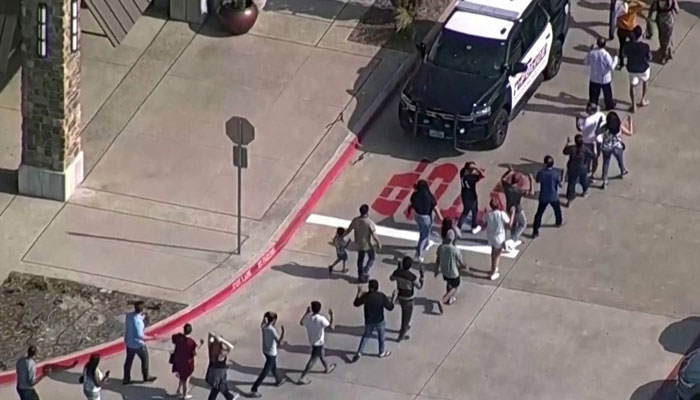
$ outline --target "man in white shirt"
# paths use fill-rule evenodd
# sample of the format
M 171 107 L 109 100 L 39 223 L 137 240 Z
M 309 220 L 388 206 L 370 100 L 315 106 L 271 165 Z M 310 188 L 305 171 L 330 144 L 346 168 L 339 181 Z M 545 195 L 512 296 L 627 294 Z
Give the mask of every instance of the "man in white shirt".
M 329 308 L 329 316 L 330 320 L 320 314 L 321 308 L 321 303 L 317 301 L 312 301 L 310 307 L 307 308 L 305 313 L 300 321 L 300 325 L 305 326 L 306 328 L 309 342 L 312 347 L 310 358 L 300 378 L 299 383 L 304 384 L 310 383 L 310 381 L 306 376 L 317 360 L 320 360 L 324 368 L 326 374 L 330 374 L 335 368 L 337 364 L 327 364 L 324 357 L 325 331 L 326 328 L 333 329 L 333 311 Z
M 613 57 L 605 48 L 607 41 L 603 38 L 599 38 L 594 46 L 593 44 L 590 50 L 584 59 L 584 64 L 590 65 L 589 96 L 589 103 L 598 104 L 601 89 L 603 93 L 606 111 L 615 108 L 611 84 L 613 71 L 618 62 L 617 56 Z
M 599 152 L 598 137 L 605 122 L 606 117 L 604 113 L 599 110 L 597 103 L 591 102 L 586 107 L 586 115 L 577 117 L 576 122 L 577 129 L 582 135 L 584 144 L 595 156 L 587 162 L 588 168 L 591 174 L 591 180 L 597 169 Z

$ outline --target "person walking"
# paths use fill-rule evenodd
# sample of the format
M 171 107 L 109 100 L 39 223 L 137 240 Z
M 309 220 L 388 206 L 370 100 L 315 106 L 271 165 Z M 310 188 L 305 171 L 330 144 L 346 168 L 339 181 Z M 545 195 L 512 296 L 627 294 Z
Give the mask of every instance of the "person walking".
M 259 375 L 251 388 L 250 396 L 256 398 L 262 397 L 258 389 L 267 375 L 271 373 L 275 379 L 277 387 L 282 385 L 286 382 L 287 378 L 282 376 L 278 371 L 277 366 L 277 347 L 283 343 L 285 332 L 284 326 L 280 326 L 280 333 L 278 334 L 275 325 L 278 317 L 276 313 L 269 311 L 264 314 L 261 324 L 262 338 L 262 349 L 265 359 L 265 363 Z
M 542 218 L 547 206 L 551 206 L 554 211 L 555 217 L 555 226 L 559 227 L 563 224 L 563 220 L 559 198 L 559 190 L 562 178 L 560 173 L 554 169 L 554 158 L 550 155 L 544 156 L 544 168 L 539 171 L 535 178 L 536 182 L 540 184 L 540 188 L 537 211 L 534 218 L 532 235 L 533 239 L 538 237 Z
M 584 58 L 584 64 L 590 65 L 589 82 L 589 103 L 597 105 L 602 91 L 604 99 L 605 109 L 610 110 L 614 109 L 616 104 L 613 97 L 611 82 L 612 82 L 612 73 L 618 62 L 617 56 L 613 57 L 606 49 L 606 40 L 602 37 L 597 39 L 596 44 L 591 46 L 590 50 Z
M 299 380 L 299 384 L 306 384 L 311 383 L 306 376 L 318 359 L 323 366 L 325 374 L 331 374 L 336 367 L 336 364 L 328 364 L 324 358 L 325 332 L 326 329 L 333 329 L 334 315 L 332 308 L 328 310 L 329 319 L 320 314 L 322 306 L 319 301 L 312 301 L 305 313 L 300 320 L 300 324 L 306 328 L 309 342 L 311 346 L 311 355 Z
M 627 68 L 630 83 L 629 92 L 631 103 L 630 111 L 634 114 L 637 106 L 644 107 L 650 103 L 647 99 L 648 81 L 650 77 L 650 62 L 652 58 L 650 46 L 642 41 L 643 32 L 641 26 L 636 26 L 633 31 L 633 41 L 627 44 L 624 49 L 625 55 L 628 59 Z M 640 102 L 636 104 L 635 95 L 635 90 L 640 81 L 642 86 L 642 97 Z
M 368 282 L 368 292 L 362 292 L 362 288 L 358 286 L 356 296 L 353 302 L 353 306 L 358 307 L 363 306 L 365 325 L 358 349 L 351 362 L 357 362 L 364 353 L 365 344 L 376 331 L 378 343 L 378 358 L 384 358 L 390 356 L 391 352 L 385 349 L 385 328 L 384 309 L 390 311 L 394 309 L 394 304 L 396 300 L 397 293 L 395 290 L 390 300 L 384 293 L 379 291 L 379 284 L 377 280 L 373 279 Z
M 141 370 L 144 382 L 154 382 L 157 378 L 149 374 L 149 356 L 147 347 L 145 342 L 147 338 L 145 334 L 146 315 L 144 309 L 144 301 L 136 301 L 134 304 L 134 311 L 127 314 L 125 324 L 126 326 L 124 339 L 126 347 L 126 357 L 124 365 L 123 385 L 127 385 L 133 383 L 131 379 L 131 371 L 134 357 L 138 356 L 141 362 Z
M 498 199 L 492 198 L 489 203 L 491 211 L 487 215 L 487 234 L 488 242 L 491 248 L 491 261 L 490 280 L 496 280 L 500 278 L 499 269 L 500 256 L 505 248 L 506 236 L 506 227 L 511 228 L 511 220 L 508 214 L 500 209 L 500 205 Z
M 358 282 L 366 282 L 369 278 L 369 272 L 373 265 L 376 256 L 375 249 L 371 243 L 374 242 L 377 248 L 381 250 L 381 244 L 376 234 L 376 228 L 375 224 L 369 217 L 369 207 L 366 203 L 359 208 L 360 215 L 354 218 L 351 222 L 348 228 L 343 235 L 344 238 L 354 231 L 354 237 L 358 252 L 357 266 Z M 364 263 L 365 257 L 368 258 L 367 264 Z
M 608 114 L 601 145 L 601 150 L 603 157 L 602 178 L 603 182 L 601 188 L 604 190 L 608 183 L 608 175 L 610 160 L 614 156 L 617 161 L 620 172 L 620 178 L 628 174 L 628 170 L 625 168 L 623 154 L 626 147 L 622 140 L 622 134 L 629 136 L 633 136 L 633 122 L 631 116 L 628 116 L 626 125 L 621 122 L 619 117 L 616 113 L 612 112 Z
M 525 230 L 527 225 L 527 218 L 524 210 L 521 204 L 523 196 L 527 194 L 531 195 L 533 186 L 532 176 L 528 174 L 529 184 L 529 189 L 525 190 L 520 186 L 522 181 L 522 174 L 514 171 L 509 164 L 507 171 L 501 176 L 501 183 L 506 200 L 506 211 L 509 215 L 509 218 L 512 222 L 512 226 L 510 231 L 511 245 L 513 249 L 518 247 L 522 243 L 520 239 L 522 234 Z
M 587 163 L 587 169 L 590 173 L 591 181 L 597 169 L 599 157 L 599 146 L 598 137 L 605 123 L 605 114 L 599 110 L 597 103 L 588 103 L 586 107 L 586 115 L 583 117 L 577 117 L 576 122 L 576 129 L 582 133 L 584 146 L 590 150 L 590 152 L 594 154 L 593 158 L 589 159 Z
M 455 226 L 455 222 L 454 219 L 450 218 L 445 218 L 442 220 L 441 229 L 441 239 L 443 239 L 444 240 L 446 236 L 448 231 L 453 231 L 456 239 L 461 239 L 461 233 L 459 229 Z
M 633 29 L 638 26 L 637 18 L 637 14 L 646 7 L 646 4 L 637 0 L 617 0 L 615 4 L 614 11 L 617 28 L 617 35 L 619 42 L 619 49 L 618 53 L 620 60 L 618 67 L 620 69 L 624 68 L 626 55 L 625 50 L 626 45 L 633 41 L 634 36 Z
M 427 249 L 429 245 L 431 232 L 434 220 L 433 213 L 440 219 L 442 219 L 435 196 L 431 192 L 427 181 L 420 180 L 416 183 L 414 192 L 410 198 L 409 214 L 411 212 L 418 226 L 419 232 L 419 238 L 416 248 L 415 257 L 419 262 L 423 262 L 423 254 Z
M 210 392 L 207 400 L 216 400 L 219 394 L 222 394 L 226 400 L 237 400 L 240 395 L 231 393 L 228 387 L 227 380 L 228 369 L 227 360 L 229 353 L 233 350 L 234 346 L 223 338 L 210 332 L 207 339 L 208 346 L 209 364 L 205 376 L 205 380 L 210 387 Z
M 410 271 L 412 267 L 413 261 L 410 257 L 406 256 L 399 263 L 397 268 L 390 277 L 390 281 L 396 281 L 398 301 L 401 308 L 401 325 L 398 337 L 398 342 L 409 339 L 408 331 L 410 330 L 410 324 L 412 317 L 415 295 L 415 290 L 423 288 L 424 282 L 424 270 L 422 264 L 419 269 L 419 277 Z
M 674 25 L 674 15 L 679 13 L 678 5 L 676 0 L 653 0 L 648 13 L 647 21 L 656 21 L 659 37 L 659 45 L 660 63 L 663 64 L 672 59 L 673 47 L 672 37 Z M 648 38 L 652 37 L 651 26 L 649 23 L 649 29 Z
M 106 371 L 104 374 L 99 370 L 100 354 L 92 354 L 85 366 L 79 381 L 83 386 L 83 392 L 87 400 L 101 400 L 101 389 L 103 384 L 108 380 L 111 371 Z
M 333 263 L 328 266 L 329 273 L 332 274 L 334 269 L 335 265 L 342 262 L 342 271 L 343 273 L 347 272 L 346 262 L 348 261 L 347 247 L 350 241 L 344 238 L 345 233 L 345 229 L 339 226 L 336 231 L 336 235 L 333 237 L 332 242 L 336 252 L 336 259 Z
M 567 163 L 567 187 L 566 194 L 567 202 L 566 207 L 570 206 L 576 196 L 576 183 L 580 184 L 582 188 L 582 197 L 586 197 L 589 185 L 588 168 L 589 161 L 595 157 L 595 153 L 591 151 L 588 147 L 584 146 L 583 138 L 581 134 L 577 134 L 574 138 L 574 143 L 572 146 L 570 137 L 567 137 L 565 146 L 562 153 L 570 157 Z
M 30 345 L 27 349 L 26 356 L 19 359 L 16 363 L 16 377 L 17 375 L 16 388 L 20 400 L 39 400 L 40 398 L 35 389 L 35 387 L 43 377 L 51 371 L 49 367 L 44 368 L 44 373 L 41 377 L 37 377 L 36 370 L 36 363 L 35 358 L 37 351 L 36 346 Z
M 171 355 L 172 372 L 178 377 L 178 384 L 176 396 L 186 399 L 191 399 L 192 397 L 189 393 L 188 382 L 194 371 L 195 366 L 194 361 L 198 349 L 205 341 L 200 339 L 199 347 L 195 340 L 190 337 L 192 330 L 192 326 L 188 323 L 183 326 L 183 332 L 172 335 L 171 340 L 175 347 Z
M 460 171 L 461 193 L 460 192 L 463 208 L 457 226 L 461 230 L 470 213 L 471 215 L 471 232 L 474 236 L 481 231 L 481 227 L 478 223 L 478 198 L 476 188 L 477 183 L 484 178 L 484 173 L 482 169 L 477 166 L 475 162 L 468 161 Z
M 444 312 L 442 304 L 451 305 L 456 301 L 456 294 L 461 281 L 459 269 L 466 269 L 461 253 L 454 244 L 455 238 L 454 231 L 448 231 L 442 243 L 438 248 L 437 253 L 435 276 L 437 277 L 441 272 L 446 283 L 446 291 L 438 305 L 441 314 Z

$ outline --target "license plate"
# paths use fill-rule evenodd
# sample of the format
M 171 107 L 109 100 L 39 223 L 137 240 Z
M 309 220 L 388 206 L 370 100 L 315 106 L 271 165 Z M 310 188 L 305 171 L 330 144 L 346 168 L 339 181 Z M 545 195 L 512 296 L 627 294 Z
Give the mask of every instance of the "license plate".
M 445 135 L 443 131 L 430 129 L 429 132 L 428 131 L 430 137 L 435 138 L 444 139 Z

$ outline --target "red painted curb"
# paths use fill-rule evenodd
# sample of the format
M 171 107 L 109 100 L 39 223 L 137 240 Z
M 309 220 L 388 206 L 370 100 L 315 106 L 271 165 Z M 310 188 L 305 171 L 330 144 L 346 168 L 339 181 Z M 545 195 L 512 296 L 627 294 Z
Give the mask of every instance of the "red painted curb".
M 199 317 L 213 309 L 235 293 L 263 270 L 287 244 L 293 235 L 305 221 L 313 209 L 350 161 L 367 129 L 392 96 L 396 89 L 395 87 L 388 96 L 384 99 L 377 110 L 369 119 L 367 124 L 348 145 L 292 220 L 287 226 L 279 238 L 263 256 L 244 272 L 237 277 L 232 283 L 202 302 L 162 321 L 147 329 L 146 334 L 152 336 L 161 336 L 167 333 L 180 329 L 182 325 Z M 111 342 L 43 362 L 37 367 L 37 375 L 43 375 L 43 369 L 48 366 L 54 369 L 68 369 L 87 362 L 91 354 L 98 353 L 103 357 L 110 357 L 125 350 L 122 338 Z M 15 370 L 0 373 L 0 385 L 5 385 L 16 381 Z

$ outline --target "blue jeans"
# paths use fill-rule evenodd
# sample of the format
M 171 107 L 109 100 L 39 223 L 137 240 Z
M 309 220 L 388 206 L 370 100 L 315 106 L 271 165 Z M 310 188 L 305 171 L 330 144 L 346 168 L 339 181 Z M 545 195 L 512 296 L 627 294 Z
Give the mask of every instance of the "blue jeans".
M 607 181 L 608 174 L 609 170 L 609 165 L 612 157 L 614 156 L 617 161 L 620 172 L 621 175 L 626 171 L 624 163 L 623 154 L 623 149 L 617 148 L 609 152 L 603 152 L 603 158 L 602 177 L 604 182 Z
M 576 196 L 576 184 L 578 183 L 581 185 L 583 194 L 587 192 L 589 184 L 588 176 L 588 172 L 586 168 L 577 167 L 579 168 L 572 170 L 568 170 L 568 182 L 567 187 L 566 196 L 569 201 L 573 200 Z
M 427 249 L 429 241 L 431 229 L 433 224 L 432 214 L 428 215 L 415 213 L 414 218 L 418 226 L 419 232 L 419 237 L 418 242 L 416 248 L 416 257 L 419 258 L 421 257 L 423 252 Z
M 362 355 L 367 341 L 372 335 L 376 330 L 377 334 L 379 354 L 384 353 L 385 349 L 385 322 L 384 321 L 374 324 L 365 324 L 365 328 L 357 352 L 358 356 Z

